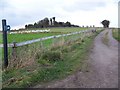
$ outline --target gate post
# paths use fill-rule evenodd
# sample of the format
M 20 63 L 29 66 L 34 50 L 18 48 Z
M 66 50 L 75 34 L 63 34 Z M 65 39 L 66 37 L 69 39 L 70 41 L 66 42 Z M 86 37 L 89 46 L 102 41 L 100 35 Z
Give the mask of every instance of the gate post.
M 10 29 L 10 26 L 6 24 L 6 20 L 4 19 L 3 18 L 2 22 L 3 36 L 3 41 L 4 55 L 4 67 L 7 68 L 8 64 L 8 52 L 7 39 L 7 31 L 11 30 Z

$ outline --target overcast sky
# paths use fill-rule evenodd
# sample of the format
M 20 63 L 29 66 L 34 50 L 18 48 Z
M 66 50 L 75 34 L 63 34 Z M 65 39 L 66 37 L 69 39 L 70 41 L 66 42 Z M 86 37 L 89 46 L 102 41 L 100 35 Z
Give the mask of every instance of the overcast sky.
M 20 28 L 24 27 L 25 24 L 33 23 L 45 18 L 46 17 L 50 18 L 52 17 L 56 17 L 56 21 L 65 21 L 63 22 L 70 21 L 72 24 L 81 25 L 79 26 L 86 25 L 84 26 L 89 25 L 102 26 L 100 23 L 101 21 L 105 19 L 110 20 L 111 24 L 109 25 L 112 27 L 118 27 L 118 1 L 120 0 L 0 0 L 0 20 L 4 19 L 3 18 L 7 19 L 7 23 L 11 25 L 12 29 L 15 28 Z M 1 25 L 1 21 L 0 23 Z

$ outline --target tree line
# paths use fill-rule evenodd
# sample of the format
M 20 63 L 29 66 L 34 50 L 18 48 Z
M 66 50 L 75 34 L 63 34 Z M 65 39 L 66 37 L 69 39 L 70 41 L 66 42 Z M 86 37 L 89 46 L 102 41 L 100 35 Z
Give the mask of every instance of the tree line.
M 34 28 L 41 28 L 54 27 L 80 27 L 77 25 L 71 24 L 71 23 L 67 21 L 68 22 L 58 22 L 54 19 L 57 19 L 54 17 L 50 18 L 50 19 L 46 17 L 46 18 L 43 19 L 38 21 L 38 22 L 33 23 L 35 24 L 31 24 L 25 25 L 25 29 Z

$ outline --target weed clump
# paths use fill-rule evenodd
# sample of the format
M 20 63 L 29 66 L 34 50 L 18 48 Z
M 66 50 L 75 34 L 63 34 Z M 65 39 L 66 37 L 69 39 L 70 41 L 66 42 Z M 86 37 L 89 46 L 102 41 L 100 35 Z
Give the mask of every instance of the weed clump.
M 63 60 L 63 57 L 61 51 L 53 51 L 47 50 L 49 51 L 45 51 L 42 55 L 41 59 L 52 61 L 56 61 Z
M 64 46 L 64 48 L 63 46 L 61 50 L 62 52 L 63 53 L 67 53 L 71 51 L 71 48 L 68 46 Z

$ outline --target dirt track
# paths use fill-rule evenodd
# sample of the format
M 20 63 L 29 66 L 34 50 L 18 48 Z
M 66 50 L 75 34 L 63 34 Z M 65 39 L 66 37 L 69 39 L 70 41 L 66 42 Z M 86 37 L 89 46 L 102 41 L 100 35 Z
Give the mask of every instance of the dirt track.
M 82 71 L 84 72 L 79 71 L 73 75 L 70 76 L 63 80 L 57 81 L 52 82 L 44 85 L 38 85 L 33 88 L 42 88 L 40 87 L 49 88 L 117 88 L 118 86 L 118 42 L 114 39 L 113 39 L 112 35 L 112 31 L 110 29 L 106 29 L 106 30 L 102 32 L 95 38 L 94 43 L 93 49 L 91 49 L 91 52 L 90 57 L 87 63 L 88 63 L 88 72 Z M 107 31 L 108 33 L 108 41 L 109 41 L 107 45 L 103 43 L 103 38 Z

